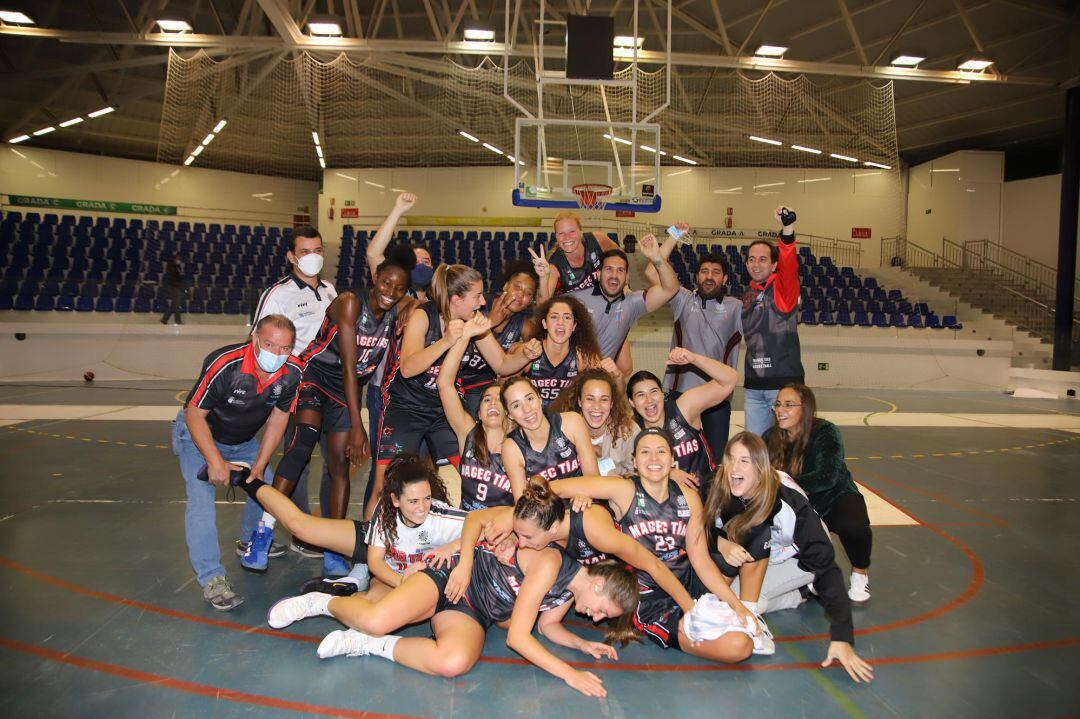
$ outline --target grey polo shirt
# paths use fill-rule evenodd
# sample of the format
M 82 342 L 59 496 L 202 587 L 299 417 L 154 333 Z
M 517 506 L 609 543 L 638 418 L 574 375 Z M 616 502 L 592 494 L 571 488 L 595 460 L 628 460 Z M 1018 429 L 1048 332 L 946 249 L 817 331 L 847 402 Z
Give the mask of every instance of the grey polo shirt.
M 599 284 L 593 287 L 568 293 L 568 295 L 580 301 L 588 310 L 596 331 L 602 357 L 615 359 L 634 322 L 647 312 L 645 302 L 645 291 L 631 292 L 613 300 L 609 300 L 602 294 Z
M 742 338 L 741 303 L 733 297 L 726 297 L 719 301 L 713 299 L 705 301 L 695 292 L 682 287 L 670 302 L 674 316 L 674 324 L 671 347 L 683 347 L 695 353 L 722 360 L 726 364 L 737 369 L 740 343 Z M 678 366 L 669 364 L 664 380 L 664 390 L 684 392 L 708 382 L 710 378 L 693 365 Z

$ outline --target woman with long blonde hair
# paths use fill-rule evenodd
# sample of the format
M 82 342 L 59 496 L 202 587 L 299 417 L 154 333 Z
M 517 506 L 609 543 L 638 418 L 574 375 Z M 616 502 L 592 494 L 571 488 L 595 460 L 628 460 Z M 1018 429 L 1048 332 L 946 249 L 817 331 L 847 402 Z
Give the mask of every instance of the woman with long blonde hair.
M 871 681 L 873 669 L 855 653 L 851 603 L 845 590 L 842 573 L 836 564 L 834 550 L 820 519 L 801 492 L 784 483 L 780 473 L 771 465 L 764 440 L 751 432 L 740 432 L 729 441 L 705 506 L 704 525 L 718 534 L 713 559 L 729 582 L 738 578 L 740 599 L 761 612 L 797 606 L 802 602 L 798 587 L 812 579 L 831 625 L 831 640 L 823 667 L 837 659 L 855 682 Z

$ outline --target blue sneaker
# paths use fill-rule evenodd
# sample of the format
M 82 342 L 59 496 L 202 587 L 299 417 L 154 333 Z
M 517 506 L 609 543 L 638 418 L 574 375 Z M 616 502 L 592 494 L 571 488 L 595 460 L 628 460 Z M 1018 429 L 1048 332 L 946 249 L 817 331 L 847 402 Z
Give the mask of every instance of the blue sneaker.
M 253 534 L 247 550 L 241 558 L 240 563 L 243 569 L 253 572 L 260 573 L 266 572 L 268 567 L 269 551 L 271 547 L 273 538 L 273 529 L 265 526 L 259 526 Z
M 349 565 L 342 555 L 329 551 L 325 551 L 323 557 L 323 572 L 326 577 L 341 577 L 349 574 L 350 569 Z

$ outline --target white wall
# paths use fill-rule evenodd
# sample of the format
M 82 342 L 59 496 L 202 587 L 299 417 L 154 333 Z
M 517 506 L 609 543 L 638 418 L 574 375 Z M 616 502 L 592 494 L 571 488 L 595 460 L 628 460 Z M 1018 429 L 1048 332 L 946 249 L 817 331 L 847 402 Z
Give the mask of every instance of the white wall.
M 907 236 L 910 241 L 934 252 L 941 252 L 943 237 L 960 244 L 970 240 L 987 240 L 998 243 L 1001 237 L 1001 216 L 1004 163 L 1004 153 L 963 151 L 954 153 L 910 168 L 908 175 Z
M 863 242 L 863 264 L 877 266 L 880 238 L 903 232 L 903 184 L 894 174 L 871 170 L 814 170 L 664 167 L 662 182 L 663 209 L 657 215 L 639 214 L 635 221 L 666 224 L 681 219 L 699 227 L 722 227 L 726 217 L 726 207 L 733 207 L 734 227 L 772 228 L 772 209 L 781 203 L 799 211 L 799 232 L 850 240 L 852 227 L 871 227 L 872 237 Z M 324 172 L 323 191 L 319 198 L 318 224 L 327 242 L 339 242 L 344 223 L 373 228 L 389 210 L 399 191 L 415 192 L 421 197 L 412 215 L 495 217 L 545 217 L 544 230 L 556 212 L 512 206 L 513 170 L 508 168 L 359 169 L 331 169 Z M 340 219 L 345 200 L 355 201 L 362 221 Z M 326 218 L 332 197 L 335 201 L 335 220 Z
M 158 163 L 146 162 L 8 145 L 0 149 L 0 203 L 8 210 L 6 195 L 24 195 L 81 200 L 96 200 L 178 206 L 179 219 L 291 226 L 293 214 L 303 206 L 315 211 L 318 183 Z M 57 214 L 94 215 L 88 211 L 56 210 Z M 25 212 L 32 208 L 10 207 Z M 158 215 L 157 219 L 174 219 Z
M 1008 182 L 1004 185 L 1003 234 L 1002 244 L 1006 247 L 1052 267 L 1057 268 L 1057 262 L 1061 185 L 1061 174 Z M 1080 275 L 1080 256 L 1077 257 L 1077 270 Z

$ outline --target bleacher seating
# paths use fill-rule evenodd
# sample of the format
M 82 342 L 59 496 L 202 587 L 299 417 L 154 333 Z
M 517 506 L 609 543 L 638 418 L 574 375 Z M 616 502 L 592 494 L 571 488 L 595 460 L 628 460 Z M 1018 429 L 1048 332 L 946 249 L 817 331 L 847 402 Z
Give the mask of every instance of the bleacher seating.
M 93 312 L 164 312 L 168 297 L 163 281 L 168 263 L 177 251 L 184 257 L 192 304 L 214 292 L 216 313 L 241 314 L 251 310 L 269 279 L 288 272 L 283 245 L 291 234 L 291 228 L 252 228 L 227 225 L 137 219 L 46 214 L 12 211 L 0 215 L 0 309 Z M 199 305 L 197 311 L 214 311 Z

